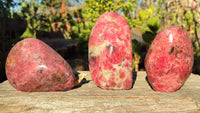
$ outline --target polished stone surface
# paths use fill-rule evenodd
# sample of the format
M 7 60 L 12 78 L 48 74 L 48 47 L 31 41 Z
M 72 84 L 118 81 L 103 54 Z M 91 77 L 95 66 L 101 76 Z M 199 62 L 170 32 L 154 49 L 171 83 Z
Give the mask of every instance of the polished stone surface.
M 92 78 L 96 85 L 104 89 L 130 89 L 132 86 L 132 71 L 133 66 L 132 49 L 132 45 L 129 27 L 127 22 L 124 17 L 116 13 L 112 13 L 108 12 L 110 13 L 105 13 L 99 17 L 94 26 L 91 32 L 89 40 L 89 65 Z
M 154 90 L 159 91 L 168 92 L 172 92 L 178 90 L 185 82 L 191 73 L 194 60 L 193 52 L 193 48 L 190 37 L 187 33 L 187 31 L 180 27 L 170 27 L 158 33 L 151 45 L 146 56 L 145 61 L 145 67 L 147 72 L 148 78 L 148 79 Z
M 74 87 L 75 77 L 73 73 L 73 71 L 70 66 L 60 55 L 47 45 L 41 41 L 37 39 L 33 38 L 27 38 L 17 43 L 10 51 L 7 58 L 6 65 L 6 73 L 8 80 L 13 87 L 19 90 L 24 91 L 32 92 L 35 91 L 61 91 L 68 90 Z

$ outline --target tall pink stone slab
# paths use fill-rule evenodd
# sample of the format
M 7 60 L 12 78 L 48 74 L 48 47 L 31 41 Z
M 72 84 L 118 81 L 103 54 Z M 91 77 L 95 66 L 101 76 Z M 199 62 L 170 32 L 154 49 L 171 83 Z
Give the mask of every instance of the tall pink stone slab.
M 96 85 L 104 89 L 129 89 L 132 87 L 133 77 L 132 70 L 133 72 L 132 55 L 132 45 L 130 33 L 129 26 L 125 18 L 117 13 L 109 12 L 105 13 L 99 17 L 92 29 L 89 39 L 89 66 L 91 75 L 93 80 Z
M 145 66 L 147 74 L 148 79 L 152 87 L 155 91 L 168 92 L 173 92 L 178 90 L 184 83 L 191 73 L 194 60 L 193 53 L 193 48 L 190 37 L 189 36 L 187 32 L 187 31 L 180 27 L 170 27 L 158 33 L 154 40 L 153 41 L 149 49 L 145 59 Z
M 6 73 L 8 80 L 12 86 L 18 90 L 23 91 L 31 92 L 38 91 L 63 91 L 68 90 L 74 87 L 75 80 L 75 76 L 73 73 L 73 71 L 68 63 L 57 53 L 51 48 L 40 40 L 33 38 L 27 38 L 17 43 L 10 51 L 7 58 L 6 65 Z

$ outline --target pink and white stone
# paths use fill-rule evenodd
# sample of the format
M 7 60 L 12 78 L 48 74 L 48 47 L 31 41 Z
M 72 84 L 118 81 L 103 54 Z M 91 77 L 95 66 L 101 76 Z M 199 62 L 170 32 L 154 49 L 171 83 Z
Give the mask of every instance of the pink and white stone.
M 133 77 L 132 70 L 133 72 L 132 55 L 132 45 L 130 33 L 129 26 L 125 18 L 117 13 L 109 12 L 105 13 L 99 17 L 92 29 L 89 39 L 89 66 L 92 78 L 95 84 L 100 87 L 104 89 L 129 89 L 132 87 Z
M 145 59 L 145 66 L 147 74 L 148 79 L 152 87 L 155 91 L 168 92 L 173 92 L 178 90 L 185 82 L 191 73 L 194 60 L 193 52 L 193 48 L 190 37 L 189 36 L 187 32 L 187 31 L 180 27 L 177 27 L 173 26 L 175 27 L 170 27 L 158 33 L 154 40 L 153 41 L 149 49 Z

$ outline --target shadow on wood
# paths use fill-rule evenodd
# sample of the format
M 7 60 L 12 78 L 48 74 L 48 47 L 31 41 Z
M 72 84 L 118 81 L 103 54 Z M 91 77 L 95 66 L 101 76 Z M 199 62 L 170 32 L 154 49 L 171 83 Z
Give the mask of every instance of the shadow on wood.
M 149 81 L 147 76 L 146 75 L 145 79 L 148 84 L 149 85 L 151 89 L 155 91 L 151 85 Z
M 132 89 L 134 85 L 137 78 L 137 72 L 134 71 L 133 74 L 133 81 L 131 89 Z

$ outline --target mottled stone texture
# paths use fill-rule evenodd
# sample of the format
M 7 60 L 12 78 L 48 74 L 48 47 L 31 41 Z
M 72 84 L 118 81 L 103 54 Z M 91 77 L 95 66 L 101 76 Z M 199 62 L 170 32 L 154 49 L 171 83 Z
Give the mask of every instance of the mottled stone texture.
M 37 91 L 61 91 L 68 90 L 74 87 L 75 77 L 73 73 L 73 71 L 68 63 L 58 54 L 51 48 L 40 40 L 33 38 L 27 38 L 17 43 L 10 51 L 7 58 L 6 65 L 6 73 L 8 80 L 12 86 L 18 90 L 30 92 Z
M 124 17 L 116 13 L 108 12 L 109 13 L 105 13 L 99 17 L 94 26 L 91 32 L 89 40 L 89 66 L 92 78 L 96 85 L 104 89 L 130 89 L 132 86 L 133 79 L 132 78 L 132 67 L 133 69 L 132 60 L 132 46 L 130 32 L 128 24 Z
M 145 67 L 147 72 L 147 76 L 150 83 L 152 87 L 155 91 L 169 92 L 173 92 L 179 89 L 184 83 L 189 76 L 192 70 L 194 56 L 193 58 L 193 48 L 190 37 L 189 36 L 187 32 L 187 31 L 180 27 L 170 27 L 166 29 L 157 34 L 149 49 L 145 59 Z

